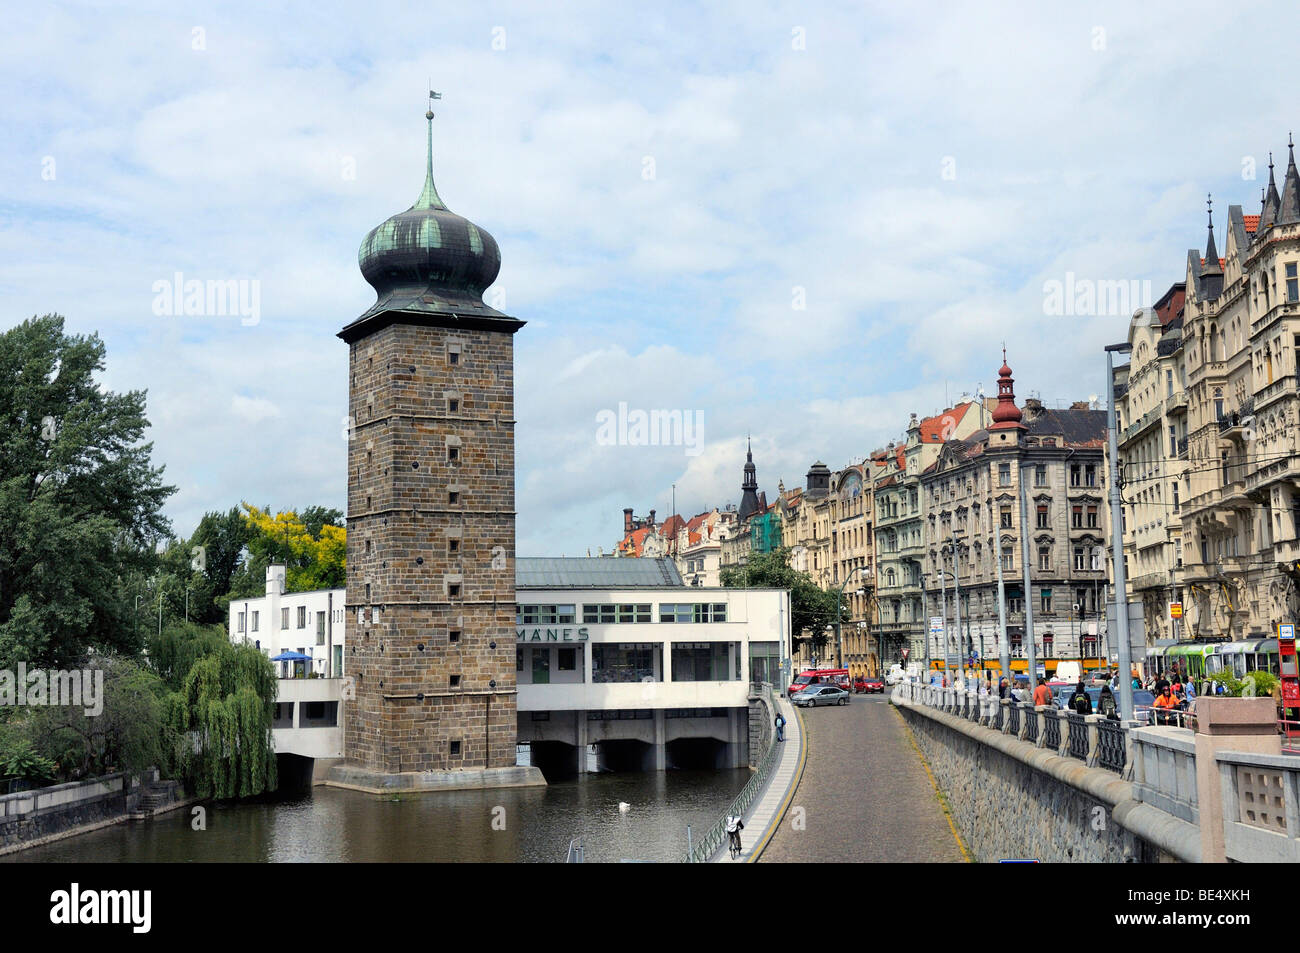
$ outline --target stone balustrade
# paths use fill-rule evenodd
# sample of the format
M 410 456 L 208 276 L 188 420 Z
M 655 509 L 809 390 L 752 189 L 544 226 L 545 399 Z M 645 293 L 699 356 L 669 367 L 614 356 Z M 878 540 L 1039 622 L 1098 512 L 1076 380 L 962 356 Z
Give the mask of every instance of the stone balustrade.
M 1300 758 L 1282 755 L 1271 699 L 1197 698 L 1195 728 L 1148 726 L 1093 715 L 1081 716 L 1054 708 L 917 683 L 901 683 L 891 693 L 929 756 L 941 759 L 935 770 L 950 799 L 975 798 L 968 804 L 957 803 L 958 815 L 979 828 L 965 832 L 983 843 L 990 856 L 1029 851 L 1041 841 L 1022 841 L 1023 809 L 1040 829 L 1055 831 L 1066 846 L 1035 856 L 1058 859 L 1155 859 L 1219 862 L 1300 862 Z M 1062 805 L 1113 821 L 1126 833 L 1116 837 L 1081 837 L 1060 812 Z M 993 774 L 988 780 L 970 777 L 973 766 Z
M 1300 760 L 1294 756 L 1222 751 L 1215 754 L 1220 778 L 1224 818 L 1225 860 L 1243 862 L 1300 863 Z

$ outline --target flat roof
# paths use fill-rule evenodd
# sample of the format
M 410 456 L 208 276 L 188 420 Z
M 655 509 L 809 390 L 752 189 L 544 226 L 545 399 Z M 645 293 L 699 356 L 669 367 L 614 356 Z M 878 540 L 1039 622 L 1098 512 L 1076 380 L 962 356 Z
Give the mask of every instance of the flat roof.
M 672 559 L 665 557 L 517 557 L 515 562 L 516 576 L 516 588 L 604 588 L 615 589 L 684 587 L 684 582 Z

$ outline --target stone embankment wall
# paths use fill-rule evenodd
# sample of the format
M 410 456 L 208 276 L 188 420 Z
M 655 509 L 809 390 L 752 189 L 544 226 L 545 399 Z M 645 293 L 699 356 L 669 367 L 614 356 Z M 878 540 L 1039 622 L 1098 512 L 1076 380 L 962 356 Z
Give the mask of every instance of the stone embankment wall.
M 1194 828 L 1135 799 L 1133 785 L 1110 771 L 1095 768 L 934 709 L 904 702 L 896 703 L 931 768 L 962 838 L 976 860 L 1033 859 L 1042 862 L 1157 862 L 1199 859 L 1190 855 Z
M 68 830 L 119 817 L 126 813 L 130 786 L 125 774 L 115 774 L 90 782 L 76 782 L 0 796 L 0 851 L 62 833 Z

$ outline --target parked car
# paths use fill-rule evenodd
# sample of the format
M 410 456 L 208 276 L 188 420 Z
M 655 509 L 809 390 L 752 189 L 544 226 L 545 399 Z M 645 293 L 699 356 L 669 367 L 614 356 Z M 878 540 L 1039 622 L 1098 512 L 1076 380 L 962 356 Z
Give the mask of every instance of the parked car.
M 848 704 L 850 697 L 849 692 L 842 688 L 832 685 L 817 685 L 791 695 L 791 701 L 794 705 L 802 707 L 812 707 L 828 705 L 841 705 Z

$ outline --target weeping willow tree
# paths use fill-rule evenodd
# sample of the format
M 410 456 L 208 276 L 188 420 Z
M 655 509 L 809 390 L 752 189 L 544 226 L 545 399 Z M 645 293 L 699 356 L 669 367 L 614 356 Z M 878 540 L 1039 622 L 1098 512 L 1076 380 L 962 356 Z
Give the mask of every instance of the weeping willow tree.
M 277 688 L 274 667 L 262 653 L 253 647 L 226 643 L 192 663 L 181 690 L 168 696 L 165 713 L 168 763 L 173 776 L 183 777 L 187 788 L 200 797 L 221 799 L 251 797 L 277 788 L 276 764 L 271 732 Z

